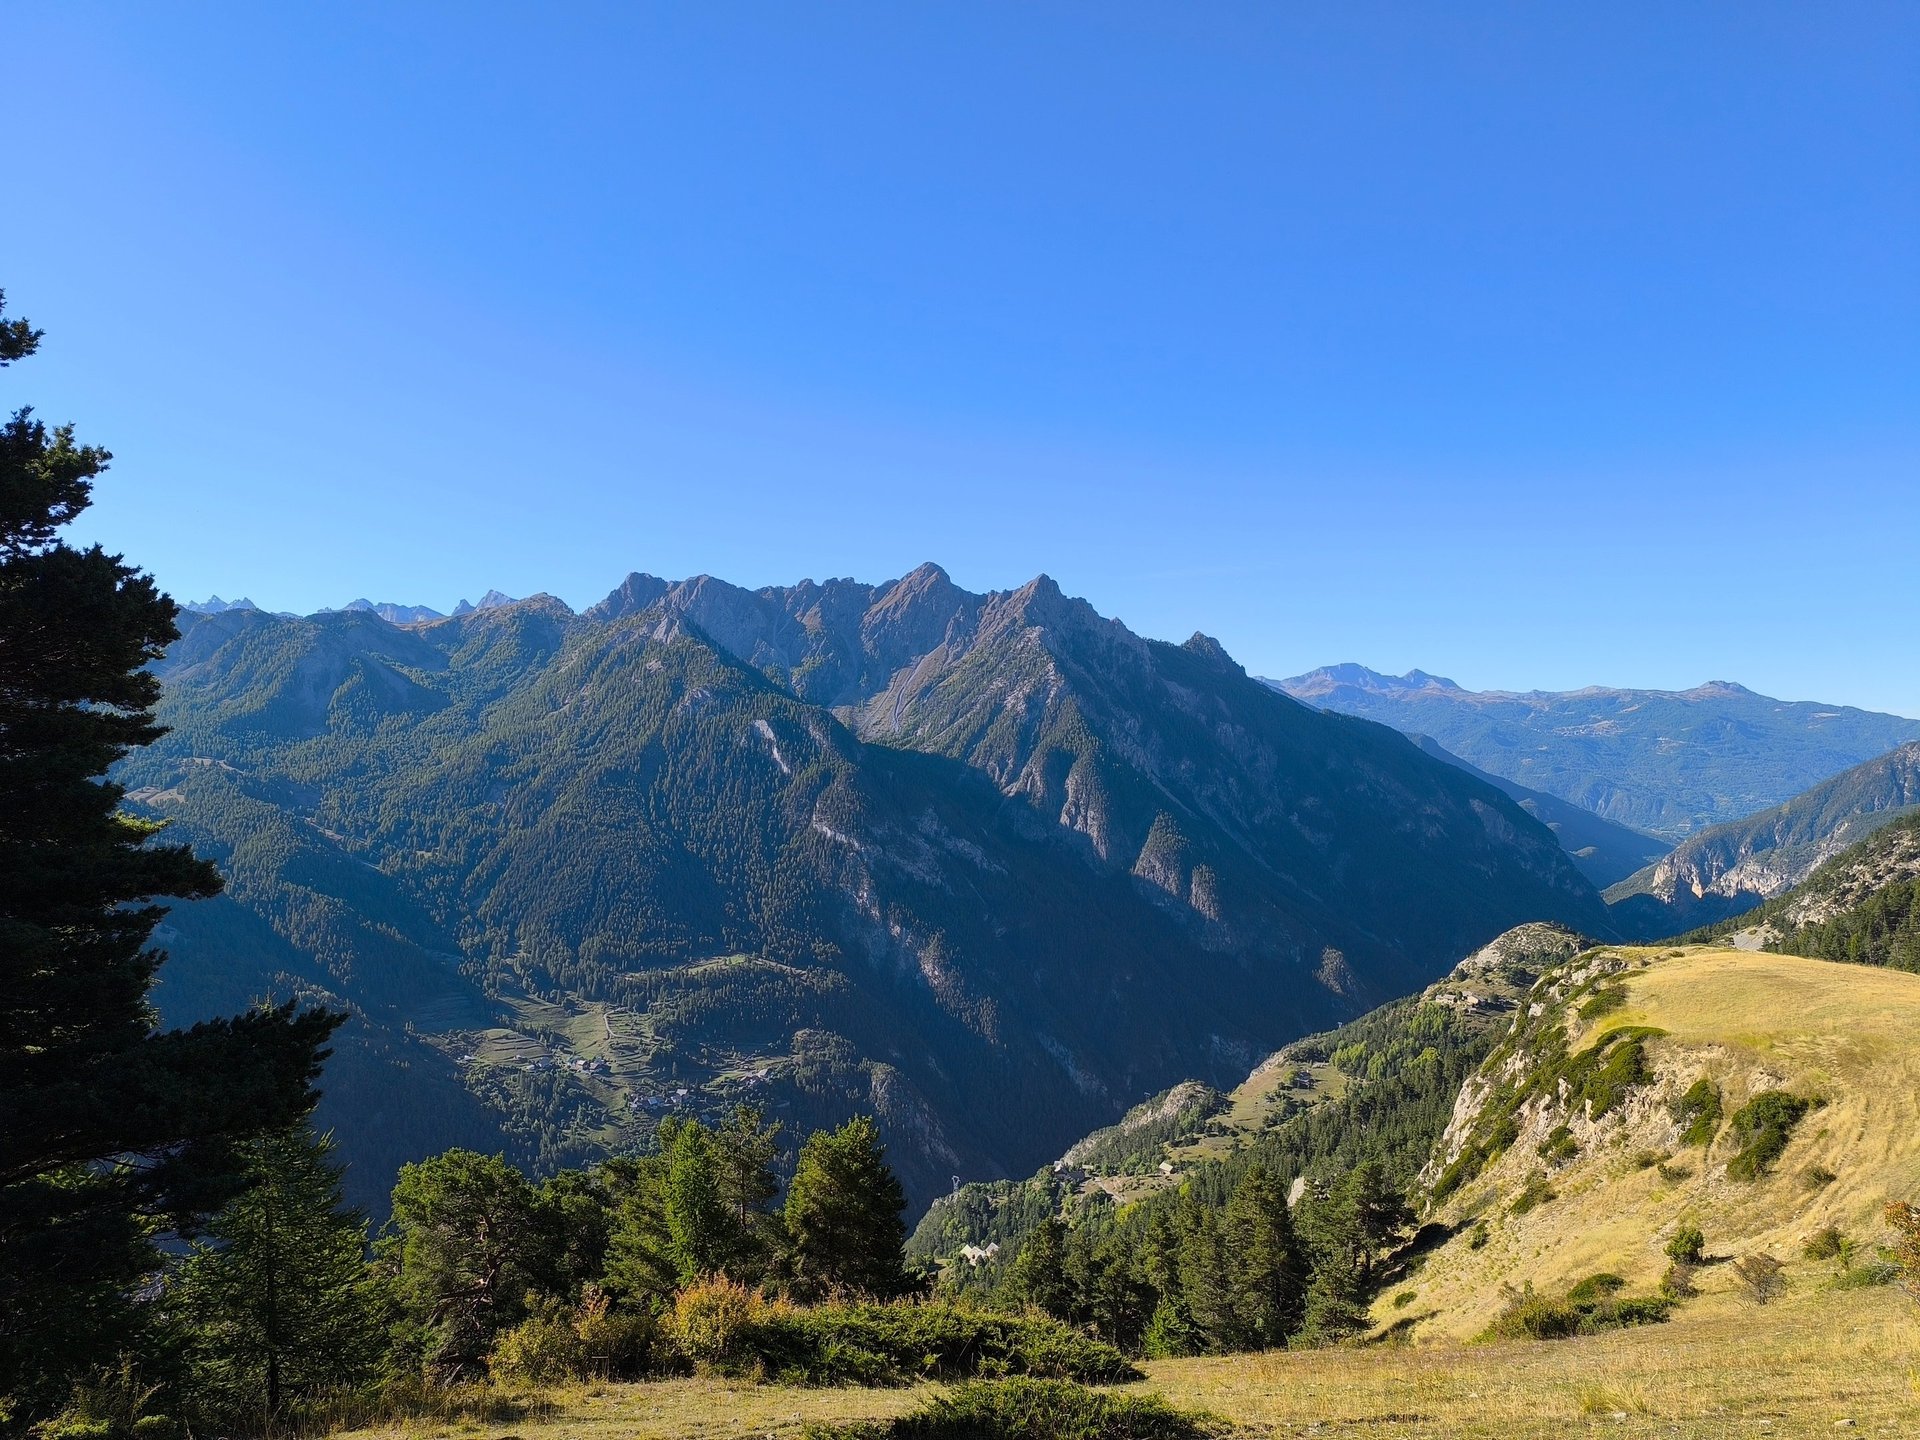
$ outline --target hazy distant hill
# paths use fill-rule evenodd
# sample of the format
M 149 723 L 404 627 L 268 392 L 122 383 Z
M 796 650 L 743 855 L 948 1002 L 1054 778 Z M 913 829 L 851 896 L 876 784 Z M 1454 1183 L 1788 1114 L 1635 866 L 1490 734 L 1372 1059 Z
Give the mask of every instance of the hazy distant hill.
M 1485 771 L 1572 802 L 1614 822 L 1672 840 L 1774 806 L 1839 772 L 1920 736 L 1920 721 L 1835 705 L 1779 701 L 1722 681 L 1679 692 L 1594 687 L 1570 692 L 1475 692 L 1417 670 L 1396 678 L 1346 663 L 1273 683 L 1306 702 L 1431 736 L 1448 751 Z
M 840 581 L 748 593 L 707 578 L 673 585 L 636 576 L 584 617 L 543 596 L 401 628 L 361 610 L 294 619 L 238 610 L 191 620 L 162 665 L 169 736 L 125 768 L 135 803 L 170 819 L 231 876 L 226 897 L 175 911 L 162 1005 L 177 1016 L 294 988 L 356 1008 L 328 1082 L 333 1114 L 352 1113 L 361 1199 L 373 1198 L 397 1159 L 461 1139 L 548 1163 L 635 1141 L 663 1111 L 759 1099 L 800 1129 L 864 1109 L 879 1113 L 915 1195 L 945 1190 L 952 1174 L 1018 1174 L 1181 1075 L 1228 1080 L 1274 1045 L 1419 985 L 1489 935 L 1534 917 L 1603 928 L 1605 907 L 1544 828 L 1498 791 L 1375 726 L 1301 706 L 1249 678 L 1210 641 L 1146 642 L 1040 580 L 1014 593 L 970 595 L 927 567 L 887 586 Z
M 1837 775 L 1782 805 L 1691 837 L 1661 860 L 1606 892 L 1620 926 L 1629 933 L 1650 937 L 1672 935 L 1749 910 L 1805 881 L 1820 865 L 1899 817 L 1920 811 L 1920 743 L 1912 743 Z

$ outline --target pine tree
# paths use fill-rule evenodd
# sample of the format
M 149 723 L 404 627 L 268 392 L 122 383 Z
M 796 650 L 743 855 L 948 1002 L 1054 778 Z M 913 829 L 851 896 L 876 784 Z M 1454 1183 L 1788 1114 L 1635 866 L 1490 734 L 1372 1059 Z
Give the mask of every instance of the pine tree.
M 340 1168 L 332 1162 L 332 1137 L 316 1137 L 304 1126 L 255 1139 L 244 1147 L 251 1185 L 214 1217 L 207 1234 L 181 1265 L 170 1297 L 187 1335 L 188 1363 L 196 1405 L 213 1425 L 270 1426 L 288 1404 L 329 1388 L 362 1382 L 372 1371 L 381 1351 L 381 1315 L 366 1263 L 367 1221 L 342 1205 Z
M 847 1290 L 883 1297 L 901 1294 L 907 1286 L 903 1259 L 905 1194 L 887 1162 L 877 1127 L 870 1117 L 853 1118 L 837 1131 L 813 1133 L 802 1147 L 784 1210 L 796 1280 L 803 1293 L 819 1294 Z
M 766 1205 L 778 1194 L 779 1184 L 771 1169 L 778 1152 L 779 1123 L 767 1124 L 759 1108 L 739 1104 L 713 1131 L 720 1190 L 742 1233 L 749 1232 L 757 1215 L 764 1214 Z
M 613 1202 L 603 1284 L 608 1293 L 627 1308 L 643 1309 L 669 1298 L 680 1280 L 664 1206 L 665 1159 L 660 1156 L 612 1159 L 600 1168 L 600 1177 Z
M 1050 1216 L 1029 1233 L 1014 1260 L 1007 1278 L 1008 1294 L 1017 1303 L 1033 1306 L 1058 1319 L 1071 1319 L 1074 1299 L 1073 1290 L 1066 1271 L 1067 1228 L 1059 1218 Z
M 1284 1187 L 1262 1167 L 1255 1166 L 1241 1179 L 1228 1202 L 1222 1223 L 1234 1295 L 1234 1304 L 1244 1343 L 1264 1348 L 1278 1348 L 1302 1324 L 1306 1285 L 1305 1260 L 1294 1230 Z
M 739 1233 L 723 1197 L 716 1149 L 712 1133 L 696 1121 L 661 1126 L 666 1167 L 663 1194 L 663 1214 L 670 1241 L 670 1253 L 681 1284 L 725 1272 L 737 1253 Z
M 295 1123 L 311 1110 L 322 1047 L 340 1017 L 283 1006 L 157 1034 L 147 996 L 163 956 L 145 947 L 164 910 L 154 899 L 212 895 L 218 876 L 185 846 L 151 844 L 158 827 L 121 811 L 122 788 L 103 778 L 116 760 L 162 733 L 151 716 L 160 686 L 147 667 L 176 636 L 174 603 L 118 555 L 62 544 L 58 533 L 90 505 L 92 482 L 112 458 L 105 449 L 78 444 L 70 425 L 50 429 L 23 408 L 0 426 L 0 961 L 0 1390 L 27 1419 L 64 1400 L 72 1382 L 138 1345 L 142 1309 L 133 1298 L 159 1263 L 154 1235 L 195 1230 L 244 1185 L 246 1136 Z M 33 354 L 42 336 L 24 321 L 0 321 L 0 368 Z
M 441 1379 L 478 1374 L 495 1336 L 524 1317 L 528 1292 L 550 1288 L 554 1258 L 538 1212 L 536 1192 L 520 1171 L 501 1158 L 458 1149 L 401 1168 L 394 1192 L 390 1236 L 382 1243 L 383 1257 L 394 1279 L 396 1297 L 414 1328 L 421 1361 Z
M 1231 1351 L 1240 1348 L 1244 1340 L 1235 1306 L 1235 1288 L 1228 1255 L 1214 1210 L 1190 1199 L 1182 1225 L 1183 1233 L 1180 1249 L 1180 1288 L 1201 1349 L 1213 1352 Z

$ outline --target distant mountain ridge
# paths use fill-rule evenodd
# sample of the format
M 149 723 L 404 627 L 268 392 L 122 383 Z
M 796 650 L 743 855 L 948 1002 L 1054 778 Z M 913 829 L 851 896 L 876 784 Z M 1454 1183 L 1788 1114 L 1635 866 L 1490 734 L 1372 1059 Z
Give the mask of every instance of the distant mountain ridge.
M 1920 742 L 1913 742 L 1833 777 L 1781 805 L 1732 823 L 1711 828 L 1683 841 L 1672 853 L 1606 891 L 1617 920 L 1625 931 L 1653 939 L 1676 934 L 1749 910 L 1805 881 L 1825 862 L 1900 817 L 1920 813 Z
M 1252 680 L 1205 636 L 1178 646 L 1139 638 L 1042 577 L 1017 590 L 976 596 L 926 565 L 883 586 L 840 581 L 747 591 L 707 577 L 673 583 L 636 575 L 583 616 L 547 595 L 400 626 L 364 609 L 290 618 L 242 610 L 192 618 L 160 666 L 167 737 L 124 767 L 131 800 L 217 859 L 231 879 L 223 898 L 174 911 L 162 1005 L 174 1019 L 291 989 L 354 1008 L 328 1092 L 369 1119 L 352 1127 L 371 1200 L 394 1163 L 454 1136 L 549 1164 L 632 1143 L 662 1111 L 760 1099 L 796 1125 L 877 1112 L 914 1195 L 924 1199 L 960 1174 L 1018 1174 L 1174 1078 L 1232 1078 L 1258 1053 L 1427 981 L 1453 958 L 1516 923 L 1541 918 L 1602 930 L 1607 911 L 1547 830 L 1498 790 L 1375 725 L 1307 708 Z
M 1920 721 L 1835 705 L 1775 700 L 1731 682 L 1713 681 L 1683 692 L 1592 687 L 1566 692 L 1475 692 L 1417 669 L 1397 677 L 1345 663 L 1270 683 L 1304 702 L 1430 736 L 1444 749 L 1488 773 L 1572 803 L 1621 825 L 1672 841 L 1781 803 L 1822 780 L 1920 737 Z

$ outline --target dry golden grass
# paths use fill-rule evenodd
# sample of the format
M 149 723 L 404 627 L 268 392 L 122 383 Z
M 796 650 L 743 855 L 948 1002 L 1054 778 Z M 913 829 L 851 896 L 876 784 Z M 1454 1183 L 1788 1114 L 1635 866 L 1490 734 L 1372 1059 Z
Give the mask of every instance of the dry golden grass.
M 1632 1440 L 1835 1435 L 1920 1436 L 1920 1307 L 1894 1290 L 1802 1292 L 1762 1309 L 1721 1296 L 1694 1302 L 1671 1324 L 1567 1341 L 1371 1348 L 1151 1362 L 1145 1386 L 1179 1406 L 1207 1410 L 1234 1424 L 1245 1437 L 1317 1435 L 1373 1440 L 1530 1440 L 1593 1434 Z M 917 1407 L 927 1390 L 794 1389 L 710 1380 L 677 1380 L 554 1391 L 552 1413 L 507 1424 L 425 1424 L 359 1432 L 358 1440 L 714 1440 L 724 1437 L 797 1437 L 806 1421 L 887 1417 Z
M 1320 1434 L 1405 1440 L 1514 1440 L 1592 1434 L 1620 1437 L 1736 1437 L 1856 1434 L 1920 1435 L 1920 1308 L 1894 1290 L 1810 1293 L 1766 1307 L 1705 1298 L 1672 1323 L 1565 1341 L 1387 1347 L 1151 1363 L 1150 1384 L 1177 1405 L 1211 1410 L 1259 1434 Z
M 1375 1307 L 1381 1325 L 1422 1315 L 1414 1336 L 1464 1338 L 1480 1332 L 1500 1306 L 1503 1283 L 1554 1293 L 1599 1270 L 1622 1274 L 1638 1292 L 1652 1289 L 1668 1265 L 1661 1246 L 1677 1224 L 1696 1224 L 1706 1233 L 1708 1253 L 1726 1257 L 1762 1250 L 1807 1271 L 1808 1284 L 1827 1268 L 1800 1266 L 1799 1249 L 1809 1236 L 1831 1224 L 1863 1243 L 1886 1237 L 1880 1216 L 1886 1201 L 1920 1196 L 1920 975 L 1780 955 L 1704 948 L 1631 952 L 1643 965 L 1626 976 L 1627 1004 L 1576 1035 L 1576 1048 L 1616 1025 L 1654 1026 L 1666 1033 L 1647 1046 L 1664 1088 L 1638 1095 L 1593 1133 L 1575 1122 L 1583 1153 L 1550 1177 L 1557 1198 L 1517 1217 L 1509 1205 L 1531 1176 L 1543 1172 L 1538 1124 L 1436 1217 L 1456 1224 L 1478 1217 L 1489 1230 L 1490 1242 L 1474 1251 L 1463 1232 L 1439 1250 L 1402 1286 L 1417 1293 L 1405 1310 Z M 1771 1174 L 1757 1183 L 1730 1180 L 1724 1170 L 1734 1148 L 1726 1132 L 1712 1150 L 1675 1147 L 1665 1100 L 1704 1073 L 1721 1086 L 1728 1115 L 1756 1090 L 1778 1087 L 1828 1102 L 1805 1118 Z M 1634 1163 L 1635 1152 L 1673 1150 L 1673 1179 Z M 1700 1276 L 1709 1291 L 1732 1285 L 1728 1267 L 1716 1265 Z M 1806 1175 L 1815 1166 L 1837 1178 L 1813 1187 Z
M 505 1424 L 417 1422 L 351 1432 L 352 1440 L 553 1440 L 719 1440 L 723 1437 L 798 1436 L 806 1422 L 886 1418 L 917 1407 L 931 1389 L 794 1388 L 714 1379 L 677 1379 L 634 1384 L 585 1385 L 548 1391 L 551 1413 Z

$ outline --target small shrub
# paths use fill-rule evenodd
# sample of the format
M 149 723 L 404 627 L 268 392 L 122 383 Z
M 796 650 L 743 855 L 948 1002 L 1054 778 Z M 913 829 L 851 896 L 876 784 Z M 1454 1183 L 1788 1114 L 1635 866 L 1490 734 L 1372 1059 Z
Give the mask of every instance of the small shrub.
M 1837 1273 L 1830 1282 L 1830 1288 L 1843 1291 L 1850 1290 L 1882 1287 L 1894 1284 L 1900 1278 L 1898 1268 L 1883 1260 L 1877 1260 L 1854 1265 Z
M 1838 1177 L 1834 1172 L 1818 1164 L 1811 1164 L 1801 1171 L 1801 1181 L 1803 1188 L 1810 1192 L 1818 1191 L 1833 1183 Z
M 1410 1289 L 1397 1292 L 1392 1298 L 1392 1303 L 1395 1308 L 1404 1308 L 1416 1298 L 1417 1291 Z
M 1676 1184 L 1690 1177 L 1693 1172 L 1690 1166 L 1683 1163 L 1671 1162 L 1662 1162 L 1657 1165 L 1657 1172 L 1662 1180 L 1670 1184 Z
M 1576 1305 L 1607 1299 L 1625 1288 L 1626 1282 L 1622 1276 L 1608 1272 L 1602 1272 L 1585 1278 L 1569 1290 L 1567 1300 Z
M 1695 1279 L 1698 1267 L 1690 1262 L 1676 1260 L 1668 1269 L 1663 1277 L 1659 1288 L 1662 1295 L 1675 1301 L 1693 1298 L 1699 1294 Z
M 104 1418 L 77 1415 L 70 1412 L 63 1412 L 34 1428 L 33 1434 L 40 1440 L 111 1440 L 115 1433 L 112 1424 Z
M 1809 1238 L 1802 1247 L 1802 1254 L 1809 1260 L 1822 1260 L 1840 1257 L 1848 1248 L 1846 1237 L 1837 1227 L 1829 1225 Z
M 1485 1247 L 1489 1242 L 1490 1237 L 1489 1232 L 1484 1222 L 1476 1222 L 1469 1235 L 1468 1248 L 1476 1251 Z
M 1705 1077 L 1700 1077 L 1670 1108 L 1670 1114 L 1681 1129 L 1681 1143 L 1691 1146 L 1709 1146 L 1718 1131 L 1722 1115 L 1722 1102 L 1718 1087 Z
M 1614 1012 L 1624 1007 L 1628 998 L 1625 986 L 1614 984 L 1599 989 L 1579 1008 L 1582 1019 L 1594 1019 Z
M 489 1373 L 495 1380 L 510 1384 L 547 1385 L 575 1379 L 630 1378 L 647 1371 L 653 1358 L 656 1324 L 651 1314 L 614 1311 L 604 1293 L 590 1286 L 578 1306 L 570 1308 L 551 1297 L 535 1305 L 533 1315 L 500 1336 L 488 1358 Z
M 1704 1252 L 1704 1234 L 1697 1226 L 1683 1226 L 1675 1231 L 1664 1247 L 1664 1254 L 1673 1261 L 1690 1265 L 1698 1265 L 1702 1260 Z
M 1027 1379 L 962 1384 L 946 1395 L 935 1397 L 917 1411 L 890 1421 L 842 1425 L 809 1425 L 804 1433 L 807 1440 L 1199 1440 L 1212 1432 L 1204 1418 L 1176 1410 L 1158 1395 L 1113 1395 L 1068 1382 Z
M 1480 1339 L 1558 1339 L 1667 1320 L 1673 1301 L 1665 1296 L 1625 1297 L 1617 1295 L 1618 1286 L 1609 1288 L 1607 1282 L 1619 1280 L 1614 1276 L 1595 1276 L 1559 1299 L 1536 1295 L 1530 1284 L 1518 1293 L 1507 1288 L 1508 1304 L 1482 1335 Z M 1591 1287 L 1581 1296 L 1581 1287 Z
M 1527 1182 L 1525 1186 L 1509 1207 L 1510 1213 L 1517 1216 L 1528 1213 L 1542 1204 L 1556 1199 L 1557 1195 L 1548 1182 L 1544 1174 L 1536 1173 Z
M 1669 1152 L 1647 1149 L 1636 1150 L 1631 1157 L 1633 1168 L 1641 1171 L 1661 1165 L 1670 1158 Z
M 1580 1154 L 1580 1148 L 1568 1125 L 1563 1124 L 1556 1127 L 1537 1148 L 1541 1157 L 1550 1163 L 1562 1163 Z
M 148 1408 L 161 1393 L 162 1387 L 145 1379 L 131 1355 L 123 1355 L 115 1368 L 101 1372 L 91 1380 L 76 1385 L 71 1402 L 64 1411 L 32 1428 L 39 1440 L 123 1440 L 148 1425 L 147 1435 L 155 1434 L 156 1427 L 164 1427 L 167 1437 L 178 1433 L 180 1427 L 172 1418 L 150 1413 Z
M 1767 1304 L 1784 1292 L 1786 1285 L 1782 1262 L 1769 1254 L 1755 1253 L 1733 1261 L 1733 1270 L 1755 1304 Z
M 1022 1376 L 1100 1384 L 1138 1380 L 1140 1374 L 1116 1349 L 1065 1324 L 1036 1313 L 1012 1315 L 983 1311 L 964 1304 L 907 1302 L 830 1304 L 808 1309 L 781 1308 L 744 1327 L 729 1358 L 736 1365 L 756 1366 L 784 1384 L 901 1384 L 919 1380 L 965 1380 L 980 1377 Z
M 768 1318 L 769 1304 L 757 1291 L 721 1276 L 694 1283 L 676 1294 L 669 1322 L 669 1334 L 681 1354 L 697 1364 L 718 1365 L 735 1358 L 750 1327 Z
M 1785 1149 L 1793 1130 L 1812 1106 L 1811 1102 L 1778 1090 L 1757 1093 L 1732 1118 L 1732 1131 L 1741 1148 L 1728 1164 L 1728 1177 L 1748 1181 L 1760 1179 Z

